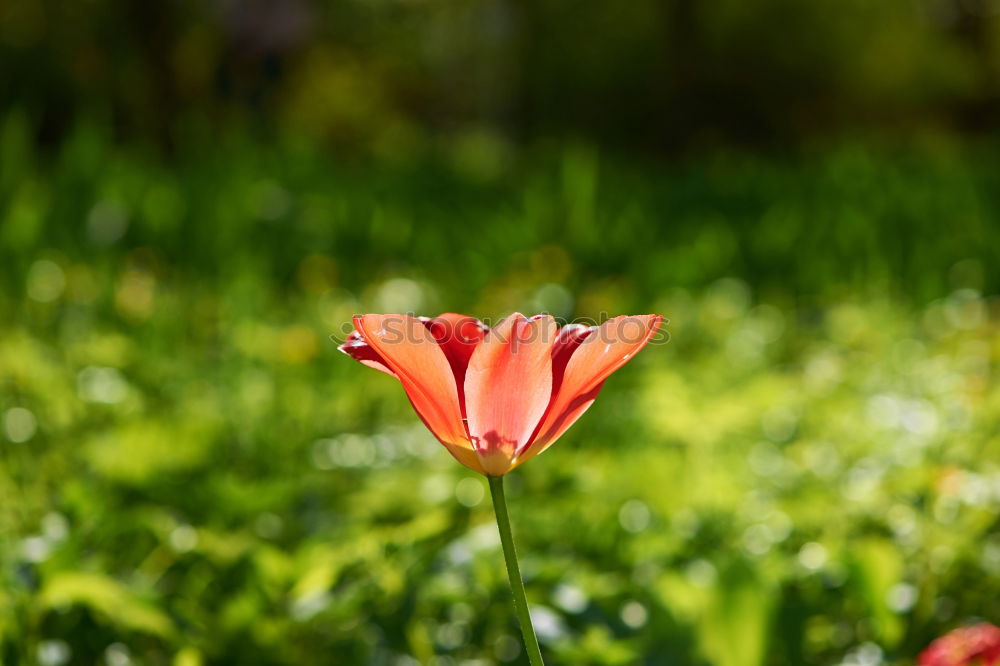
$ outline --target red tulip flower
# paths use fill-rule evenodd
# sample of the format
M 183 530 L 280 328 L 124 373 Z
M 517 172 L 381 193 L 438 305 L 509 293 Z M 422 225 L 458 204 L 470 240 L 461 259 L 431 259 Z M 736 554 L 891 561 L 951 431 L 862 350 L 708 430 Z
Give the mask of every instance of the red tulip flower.
M 501 476 L 541 452 L 557 440 L 594 402 L 605 380 L 644 347 L 659 329 L 663 317 L 656 315 L 620 316 L 593 327 L 572 324 L 559 329 L 551 315 L 539 315 L 529 319 L 516 312 L 491 330 L 474 317 L 448 313 L 435 318 L 372 314 L 354 316 L 355 330 L 339 349 L 358 361 L 397 378 L 426 426 L 460 463 L 487 476 Z
M 559 329 L 551 315 L 539 315 L 529 319 L 516 312 L 491 330 L 475 318 L 449 313 L 433 319 L 403 315 L 368 314 L 354 317 L 355 329 L 339 349 L 360 362 L 397 378 L 424 424 L 459 462 L 488 478 L 517 615 L 531 666 L 543 666 L 541 651 L 533 629 L 517 561 L 503 487 L 503 475 L 550 446 L 591 406 L 608 376 L 623 365 L 650 341 L 663 322 L 659 315 L 620 316 L 593 327 L 570 325 Z
M 1000 666 L 1000 628 L 986 622 L 956 629 L 933 641 L 920 655 L 918 661 L 919 666 Z

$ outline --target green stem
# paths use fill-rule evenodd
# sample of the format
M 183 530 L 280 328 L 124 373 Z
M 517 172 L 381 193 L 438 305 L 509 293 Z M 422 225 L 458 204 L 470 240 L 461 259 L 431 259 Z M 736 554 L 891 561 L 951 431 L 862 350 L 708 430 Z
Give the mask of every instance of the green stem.
M 503 476 L 488 476 L 489 483 L 510 584 L 512 589 L 515 609 L 520 625 L 526 650 L 531 666 L 544 666 L 538 642 L 532 625 L 515 549 L 503 487 Z

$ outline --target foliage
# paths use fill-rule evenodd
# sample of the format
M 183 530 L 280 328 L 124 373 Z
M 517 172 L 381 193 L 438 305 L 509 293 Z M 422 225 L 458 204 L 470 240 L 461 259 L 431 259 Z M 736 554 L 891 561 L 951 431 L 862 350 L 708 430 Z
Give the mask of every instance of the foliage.
M 0 370 L 0 657 L 4 663 L 83 664 L 481 664 L 522 660 L 484 481 L 455 463 L 420 425 L 396 384 L 337 355 L 333 341 L 354 311 L 455 310 L 495 317 L 514 309 L 550 311 L 564 317 L 656 310 L 669 316 L 670 344 L 650 348 L 609 382 L 597 405 L 554 448 L 509 477 L 508 493 L 539 635 L 554 663 L 591 664 L 905 664 L 935 636 L 970 617 L 1000 618 L 1000 466 L 998 356 L 997 264 L 997 160 L 984 149 L 932 142 L 898 153 L 858 144 L 818 154 L 780 159 L 725 153 L 656 168 L 579 146 L 536 153 L 444 152 L 428 162 L 361 165 L 342 162 L 301 141 L 257 144 L 236 131 L 208 149 L 193 129 L 171 167 L 135 149 L 114 148 L 99 126 L 82 125 L 54 157 L 35 153 L 23 115 L 4 120 L 0 184 L 2 262 Z
M 0 9 L 0 109 L 15 101 L 41 120 L 41 137 L 54 144 L 78 118 L 102 115 L 121 135 L 171 144 L 179 123 L 206 122 L 222 128 L 242 119 L 261 129 L 291 129 L 362 151 L 421 150 L 438 137 L 485 130 L 528 140 L 579 134 L 651 152 L 732 141 L 757 144 L 827 136 L 843 128 L 869 128 L 892 133 L 930 125 L 974 130 L 994 127 L 1000 88 L 1000 17 L 995 0 L 714 0 L 630 0 L 626 11 L 620 3 L 596 0 L 512 0 L 409 2 L 386 0 L 270 0 L 135 3 L 127 0 L 14 0 Z

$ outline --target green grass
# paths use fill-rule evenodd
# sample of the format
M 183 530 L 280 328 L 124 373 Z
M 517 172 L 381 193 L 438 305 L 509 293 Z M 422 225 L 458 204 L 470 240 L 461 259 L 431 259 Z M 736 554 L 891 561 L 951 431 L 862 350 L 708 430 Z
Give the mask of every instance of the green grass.
M 476 154 L 427 164 L 360 165 L 293 142 L 263 147 L 237 135 L 210 147 L 190 140 L 169 166 L 137 149 L 114 148 L 100 130 L 84 127 L 55 155 L 34 153 L 22 118 L 11 116 L 0 140 L 0 412 L 0 657 L 3 663 L 144 664 L 524 664 L 485 482 L 455 463 L 421 426 L 396 383 L 337 354 L 333 340 L 353 312 L 458 310 L 495 318 L 512 310 L 547 310 L 564 317 L 656 311 L 669 316 L 670 344 L 651 347 L 609 381 L 596 405 L 558 444 L 507 479 L 510 507 L 536 627 L 551 664 L 851 664 L 879 649 L 887 664 L 907 664 L 932 637 L 969 618 L 1000 619 L 1000 459 L 997 300 L 998 208 L 997 161 L 983 150 L 935 144 L 892 152 L 853 144 L 807 157 L 706 156 L 666 167 L 637 163 L 578 147 L 509 157 Z

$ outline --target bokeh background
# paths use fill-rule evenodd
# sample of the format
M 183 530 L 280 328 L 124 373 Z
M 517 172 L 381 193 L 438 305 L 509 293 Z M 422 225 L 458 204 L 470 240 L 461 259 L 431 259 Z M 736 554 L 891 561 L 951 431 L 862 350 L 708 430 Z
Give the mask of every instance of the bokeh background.
M 1000 3 L 996 0 L 210 0 L 4 0 L 0 16 L 0 663 L 51 666 L 359 664 L 461 666 L 524 664 L 485 482 L 455 463 L 419 424 L 397 384 L 335 352 L 353 312 L 465 312 L 495 319 L 514 310 L 573 318 L 643 311 L 668 315 L 670 344 L 650 348 L 609 381 L 599 402 L 554 448 L 508 477 L 511 509 L 538 631 L 550 663 L 665 666 L 906 665 L 935 635 L 974 619 L 1000 620 L 1000 338 Z

